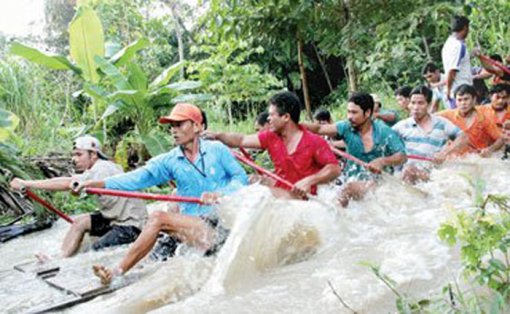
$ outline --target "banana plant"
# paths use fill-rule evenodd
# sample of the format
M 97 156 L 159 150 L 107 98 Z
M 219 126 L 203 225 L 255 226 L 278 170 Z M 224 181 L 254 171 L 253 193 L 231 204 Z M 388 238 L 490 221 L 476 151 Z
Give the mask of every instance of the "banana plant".
M 157 116 L 163 108 L 168 111 L 168 104 L 183 101 L 198 101 L 208 99 L 207 95 L 182 94 L 200 86 L 200 82 L 194 81 L 170 82 L 183 66 L 182 62 L 171 65 L 150 82 L 148 77 L 137 63 L 131 62 L 132 58 L 141 50 L 151 44 L 147 39 L 141 38 L 122 49 L 109 58 L 105 56 L 105 44 L 102 24 L 93 8 L 90 1 L 83 1 L 69 26 L 70 50 L 70 56 L 52 55 L 27 46 L 17 42 L 11 43 L 10 52 L 33 62 L 54 70 L 65 70 L 72 71 L 83 80 L 83 90 L 76 93 L 83 93 L 92 100 L 93 127 L 103 126 L 103 137 L 106 137 L 107 118 L 115 114 L 130 118 L 135 124 L 135 136 L 147 149 L 152 157 L 170 148 L 168 136 L 164 136 L 154 128 Z
M 156 117 L 169 112 L 168 104 L 186 101 L 202 101 L 210 99 L 209 95 L 201 94 L 191 94 L 187 92 L 201 86 L 200 81 L 183 81 L 170 83 L 171 79 L 177 75 L 183 66 L 182 62 L 171 65 L 151 81 L 138 65 L 134 63 L 117 62 L 96 56 L 95 61 L 99 66 L 99 71 L 109 87 L 113 85 L 113 90 L 108 91 L 97 85 L 91 85 L 84 87 L 87 93 L 94 93 L 96 97 L 101 97 L 108 105 L 101 119 L 106 119 L 110 116 L 116 114 L 131 118 L 136 124 L 136 133 L 152 156 L 159 154 L 168 150 L 171 144 L 167 135 L 154 128 Z

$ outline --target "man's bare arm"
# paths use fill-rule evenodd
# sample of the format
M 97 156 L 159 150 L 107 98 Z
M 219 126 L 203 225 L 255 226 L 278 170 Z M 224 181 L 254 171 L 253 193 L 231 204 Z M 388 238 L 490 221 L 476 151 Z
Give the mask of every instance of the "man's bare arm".
M 450 99 L 451 91 L 452 86 L 455 79 L 456 78 L 457 70 L 453 69 L 447 73 L 446 86 L 447 98 Z
M 221 142 L 230 147 L 242 147 L 260 149 L 261 145 L 257 134 L 246 135 L 238 133 L 216 132 L 207 131 L 203 134 L 205 138 L 213 140 L 217 140 Z
M 301 123 L 299 124 L 306 128 L 310 131 L 317 134 L 322 135 L 333 137 L 333 136 L 337 135 L 337 129 L 336 124 L 327 124 L 307 123 Z
M 64 191 L 69 189 L 70 182 L 72 181 L 72 177 L 58 177 L 50 179 L 42 180 L 23 180 L 19 178 L 15 178 L 11 181 L 10 185 L 14 190 L 19 190 L 24 187 L 28 188 L 39 189 L 50 191 Z

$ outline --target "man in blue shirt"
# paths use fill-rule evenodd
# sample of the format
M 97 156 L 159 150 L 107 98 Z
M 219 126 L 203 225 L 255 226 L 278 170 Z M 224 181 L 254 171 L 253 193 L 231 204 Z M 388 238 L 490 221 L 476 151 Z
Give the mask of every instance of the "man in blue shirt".
M 169 116 L 162 117 L 159 123 L 170 124 L 171 134 L 177 146 L 169 152 L 151 159 L 146 166 L 125 174 L 112 177 L 99 181 L 85 181 L 76 190 L 86 187 L 94 187 L 123 190 L 137 190 L 174 180 L 177 185 L 177 196 L 201 197 L 203 202 L 207 204 L 214 204 L 221 195 L 233 192 L 247 184 L 248 179 L 246 174 L 225 145 L 215 141 L 204 141 L 199 138 L 202 128 L 202 115 L 199 109 L 193 104 L 176 104 Z M 104 284 L 109 284 L 113 276 L 120 275 L 128 271 L 150 251 L 154 245 L 160 231 L 166 232 L 179 241 L 187 243 L 205 251 L 205 255 L 212 254 L 218 247 L 218 234 L 215 229 L 218 222 L 212 207 L 188 203 L 181 203 L 180 208 L 180 213 L 157 211 L 151 214 L 148 221 L 136 242 L 132 245 L 124 258 L 116 268 L 109 269 L 101 265 L 94 265 L 94 271 Z
M 378 173 L 384 170 L 392 172 L 394 166 L 401 165 L 406 162 L 405 148 L 404 144 L 397 133 L 387 126 L 381 121 L 372 119 L 374 108 L 374 102 L 372 96 L 366 93 L 355 93 L 348 99 L 347 110 L 347 115 L 348 121 L 340 121 L 335 124 L 308 124 L 305 126 L 312 131 L 321 135 L 333 136 L 338 135 L 345 143 L 347 147 L 347 153 L 367 163 L 368 169 L 364 169 L 359 165 L 349 161 L 345 169 L 347 176 L 354 180 L 346 184 L 343 188 L 340 197 L 340 202 L 343 206 L 347 206 L 350 199 L 359 199 L 363 197 L 370 188 L 374 186 L 373 176 L 368 174 L 367 170 Z

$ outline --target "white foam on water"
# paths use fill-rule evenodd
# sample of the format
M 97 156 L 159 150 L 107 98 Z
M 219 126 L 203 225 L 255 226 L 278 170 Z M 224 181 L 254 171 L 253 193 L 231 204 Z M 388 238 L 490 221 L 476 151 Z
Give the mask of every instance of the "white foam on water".
M 487 192 L 508 194 L 510 168 L 508 162 L 471 156 L 464 160 L 449 162 L 442 167 L 432 171 L 432 181 L 415 186 L 429 195 L 405 187 L 397 180 L 388 180 L 362 200 L 353 202 L 345 209 L 340 208 L 335 212 L 314 201 L 277 200 L 273 198 L 267 188 L 257 185 L 248 187 L 224 201 L 219 210 L 220 215 L 231 230 L 230 236 L 216 258 L 206 258 L 191 254 L 182 255 L 162 264 L 144 264 L 127 275 L 127 279 L 136 279 L 134 283 L 111 294 L 99 297 L 86 304 L 71 308 L 70 312 L 107 312 L 138 313 L 152 310 L 156 313 L 307 313 L 351 313 L 340 302 L 333 292 L 328 282 L 349 306 L 360 313 L 395 312 L 395 296 L 362 261 L 380 266 L 380 271 L 394 280 L 398 291 L 417 299 L 439 293 L 444 285 L 461 277 L 458 249 L 448 247 L 438 239 L 437 230 L 441 223 L 449 219 L 454 211 L 471 209 L 473 205 L 473 189 L 462 175 L 485 180 Z M 0 296 L 9 312 L 22 312 L 31 296 L 40 301 L 57 296 L 54 292 L 43 289 L 41 283 L 18 273 L 0 274 Z M 1 267 L 5 269 L 30 257 L 35 252 L 42 251 L 41 246 L 58 247 L 67 227 L 60 221 L 55 228 L 8 242 L 0 247 Z M 73 258 L 62 261 L 62 266 L 90 273 L 90 266 L 96 262 L 117 263 L 127 248 L 120 248 L 111 251 L 82 253 Z M 319 191 L 322 198 L 333 204 L 336 190 L 324 188 Z M 22 289 L 27 296 L 18 295 Z

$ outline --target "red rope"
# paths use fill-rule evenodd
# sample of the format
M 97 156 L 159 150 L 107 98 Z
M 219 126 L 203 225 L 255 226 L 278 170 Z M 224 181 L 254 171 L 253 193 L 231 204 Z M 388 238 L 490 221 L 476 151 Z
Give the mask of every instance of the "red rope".
M 426 157 L 417 155 L 407 155 L 407 158 L 410 159 L 425 161 L 433 162 L 433 158 Z
M 380 173 L 380 172 L 374 169 L 370 169 L 369 164 L 353 156 L 334 147 L 330 146 L 331 150 L 336 154 L 339 156 L 351 161 L 375 173 Z
M 25 189 L 23 192 L 31 199 L 37 202 L 50 211 L 56 214 L 71 224 L 74 223 L 73 219 L 72 219 L 68 216 L 50 204 L 45 201 L 35 194 L 28 189 Z
M 176 202 L 195 203 L 203 205 L 203 202 L 198 198 L 194 197 L 190 197 L 170 195 L 164 195 L 149 193 L 134 192 L 114 190 L 98 188 L 85 188 L 84 191 L 88 194 L 107 195 L 120 197 L 131 198 L 143 199 L 148 200 L 155 200 L 171 202 Z
M 504 65 L 499 62 L 492 59 L 488 57 L 483 55 L 480 55 L 478 56 L 481 61 L 484 62 L 488 63 L 496 67 L 510 75 L 510 69 Z
M 240 161 L 251 167 L 256 170 L 256 171 L 273 179 L 285 186 L 287 189 L 292 190 L 294 187 L 294 185 L 288 181 L 256 164 L 252 160 L 247 158 L 244 156 L 233 150 L 231 150 L 232 154 Z

